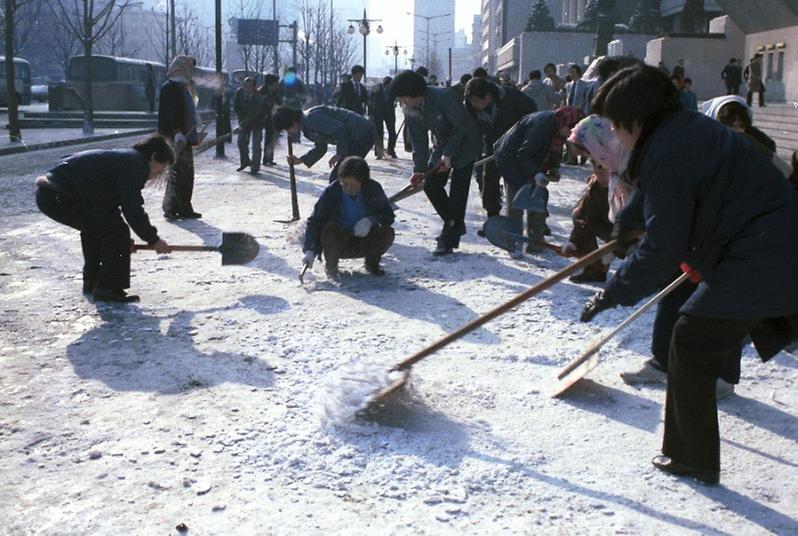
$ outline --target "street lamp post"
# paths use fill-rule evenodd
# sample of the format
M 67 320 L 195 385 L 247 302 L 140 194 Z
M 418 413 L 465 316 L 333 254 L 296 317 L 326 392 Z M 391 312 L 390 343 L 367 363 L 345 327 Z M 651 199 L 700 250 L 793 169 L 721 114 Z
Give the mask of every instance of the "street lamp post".
M 375 22 L 380 22 L 382 19 L 368 19 L 364 8 L 363 17 L 361 20 L 355 19 L 348 19 L 347 21 L 351 23 L 357 23 L 359 27 L 358 30 L 363 36 L 363 57 L 364 79 L 367 63 L 367 45 L 366 38 L 370 33 L 370 23 Z M 351 36 L 355 31 L 354 25 L 350 24 L 348 32 Z M 380 35 L 383 31 L 382 26 L 378 25 L 376 32 Z
M 411 12 L 407 12 L 407 14 L 419 18 L 426 20 L 426 60 L 427 66 L 429 69 L 430 57 L 430 21 L 434 19 L 439 18 L 447 17 L 452 15 L 452 13 L 448 13 L 440 15 L 429 16 L 419 15 Z
M 398 72 L 398 60 L 399 52 L 400 48 L 403 49 L 403 53 L 406 57 L 407 53 L 407 47 L 398 45 L 396 40 L 394 46 L 386 46 L 386 55 L 390 55 L 392 51 L 395 59 L 394 77 Z

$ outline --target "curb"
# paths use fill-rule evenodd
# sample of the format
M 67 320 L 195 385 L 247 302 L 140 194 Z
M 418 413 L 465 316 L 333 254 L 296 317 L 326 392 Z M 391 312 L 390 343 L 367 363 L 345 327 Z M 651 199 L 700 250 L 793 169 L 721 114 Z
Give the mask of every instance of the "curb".
M 141 129 L 127 132 L 92 136 L 57 141 L 45 143 L 7 147 L 0 148 L 0 156 L 27 152 L 80 144 L 109 140 L 119 138 L 149 134 L 157 131 L 154 129 Z

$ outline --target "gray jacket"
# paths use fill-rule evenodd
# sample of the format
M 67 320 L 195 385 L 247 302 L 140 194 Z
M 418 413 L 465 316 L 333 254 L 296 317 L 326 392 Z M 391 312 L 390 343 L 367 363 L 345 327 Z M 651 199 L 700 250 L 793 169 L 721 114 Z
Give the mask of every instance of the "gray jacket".
M 311 108 L 303 113 L 300 128 L 305 137 L 314 142 L 315 146 L 299 159 L 309 167 L 313 165 L 325 155 L 330 144 L 334 144 L 336 148 L 336 154 L 342 158 L 353 154 L 350 150 L 350 146 L 354 144 L 371 142 L 373 138 L 373 127 L 370 121 L 362 116 L 348 110 L 330 106 L 322 105 Z
M 536 80 L 527 83 L 522 92 L 535 101 L 538 111 L 548 111 L 553 109 L 562 102 L 562 95 L 553 90 L 552 86 Z
M 460 169 L 472 164 L 480 154 L 481 146 L 481 138 L 472 119 L 466 111 L 462 102 L 458 102 L 453 92 L 448 88 L 427 87 L 424 101 L 418 108 L 405 111 L 406 123 L 410 130 L 413 148 L 414 172 L 425 172 L 444 156 L 451 157 L 453 169 Z M 432 132 L 434 141 L 433 149 L 430 155 L 427 131 Z

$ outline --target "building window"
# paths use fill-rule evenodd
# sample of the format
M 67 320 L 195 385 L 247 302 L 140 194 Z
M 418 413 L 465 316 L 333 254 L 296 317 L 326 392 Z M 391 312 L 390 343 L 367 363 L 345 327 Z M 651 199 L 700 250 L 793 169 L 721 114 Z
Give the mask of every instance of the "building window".
M 773 79 L 774 69 L 774 53 L 770 51 L 767 55 L 767 60 L 766 79 L 769 80 Z
M 775 75 L 775 79 L 780 81 L 783 80 L 784 70 L 784 61 L 785 53 L 782 49 L 782 51 L 778 51 L 777 55 L 777 66 Z

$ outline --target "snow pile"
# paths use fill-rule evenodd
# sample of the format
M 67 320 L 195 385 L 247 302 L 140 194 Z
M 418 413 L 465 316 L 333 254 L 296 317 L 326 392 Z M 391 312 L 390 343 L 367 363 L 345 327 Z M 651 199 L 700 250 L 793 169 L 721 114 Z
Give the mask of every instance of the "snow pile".
M 401 378 L 404 372 L 392 372 L 383 364 L 356 360 L 347 364 L 331 377 L 322 390 L 320 409 L 319 413 L 320 423 L 323 429 L 328 429 L 345 423 L 367 408 L 373 400 L 375 395 L 395 381 Z

